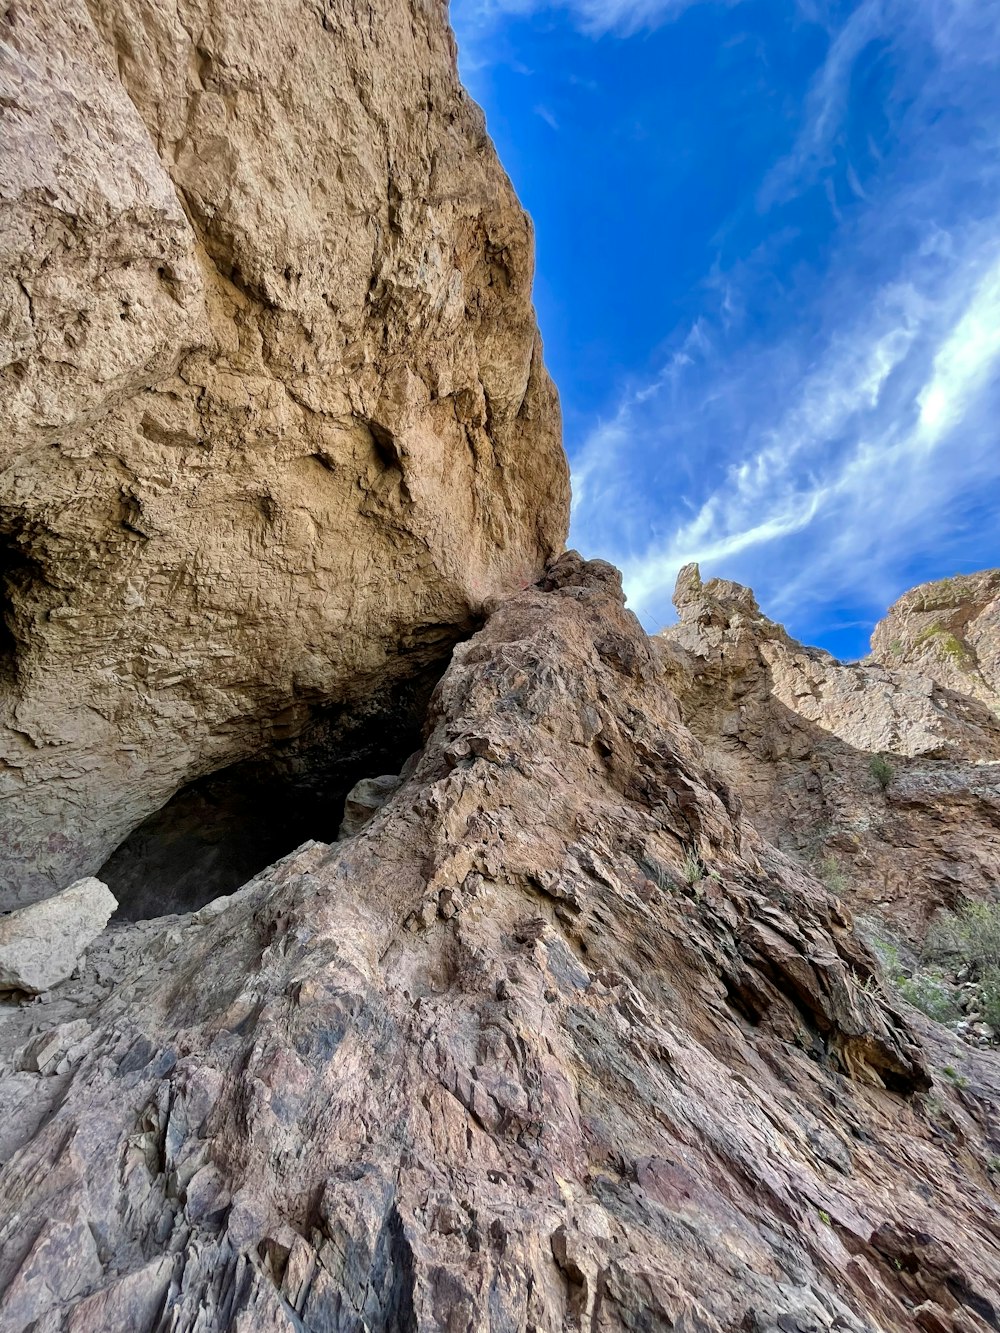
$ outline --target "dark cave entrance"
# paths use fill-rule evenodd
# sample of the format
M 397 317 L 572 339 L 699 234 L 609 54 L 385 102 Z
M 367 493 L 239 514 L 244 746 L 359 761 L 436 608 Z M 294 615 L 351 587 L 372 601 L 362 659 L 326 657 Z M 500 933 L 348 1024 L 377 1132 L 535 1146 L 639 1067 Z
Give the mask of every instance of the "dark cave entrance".
M 168 803 L 133 830 L 97 873 L 119 900 L 118 920 L 133 921 L 193 910 L 244 885 L 251 878 L 310 839 L 331 843 L 336 839 L 347 793 L 360 778 L 399 772 L 408 757 L 423 744 L 421 730 L 430 694 L 446 663 L 438 663 L 433 671 L 357 705 L 325 708 L 316 714 L 306 730 L 291 740 L 277 742 L 264 753 L 200 778 L 180 790 Z

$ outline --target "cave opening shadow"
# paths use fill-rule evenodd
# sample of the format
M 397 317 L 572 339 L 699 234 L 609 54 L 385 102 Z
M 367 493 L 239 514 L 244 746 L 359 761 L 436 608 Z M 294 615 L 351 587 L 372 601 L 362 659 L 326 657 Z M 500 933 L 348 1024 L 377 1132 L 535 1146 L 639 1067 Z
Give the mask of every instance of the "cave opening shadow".
M 391 700 L 371 700 L 361 706 L 329 708 L 317 713 L 306 730 L 294 739 L 273 744 L 266 752 L 193 781 L 132 831 L 97 873 L 119 900 L 118 920 L 136 921 L 169 914 L 189 912 L 235 890 L 306 841 L 335 841 L 348 792 L 360 778 L 399 772 L 408 757 L 422 745 L 421 725 L 434 681 L 426 680 L 398 688 Z

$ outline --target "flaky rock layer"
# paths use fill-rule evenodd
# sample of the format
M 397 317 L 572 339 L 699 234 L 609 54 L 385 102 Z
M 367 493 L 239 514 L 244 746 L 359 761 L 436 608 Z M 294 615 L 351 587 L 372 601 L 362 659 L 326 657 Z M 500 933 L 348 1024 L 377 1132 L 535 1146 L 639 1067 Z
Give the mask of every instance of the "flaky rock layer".
M 98 1329 L 511 1331 L 744 1330 L 984 1330 L 996 1327 L 998 1197 L 991 1165 L 999 1088 L 993 1057 L 947 1045 L 941 1030 L 897 1014 L 877 982 L 875 963 L 833 897 L 756 834 L 681 722 L 656 650 L 623 605 L 616 571 L 567 555 L 540 585 L 505 603 L 456 655 L 434 698 L 424 751 L 399 788 L 357 835 L 334 846 L 311 843 L 229 899 L 187 916 L 108 931 L 82 979 L 8 1023 L 0 1191 L 8 1206 L 0 1234 L 0 1323 L 12 1330 Z M 961 1068 L 961 1086 L 938 1073 L 950 1060 Z
M 390 713 L 399 683 L 427 675 L 496 596 L 531 581 L 565 539 L 568 487 L 555 394 L 543 366 L 531 301 L 532 231 L 492 150 L 480 112 L 459 86 L 444 0 L 89 0 L 18 0 L 0 13 L 0 906 L 39 897 L 98 867 L 124 836 L 187 781 L 301 735 L 322 707 L 335 745 L 338 707 L 348 712 L 375 698 Z

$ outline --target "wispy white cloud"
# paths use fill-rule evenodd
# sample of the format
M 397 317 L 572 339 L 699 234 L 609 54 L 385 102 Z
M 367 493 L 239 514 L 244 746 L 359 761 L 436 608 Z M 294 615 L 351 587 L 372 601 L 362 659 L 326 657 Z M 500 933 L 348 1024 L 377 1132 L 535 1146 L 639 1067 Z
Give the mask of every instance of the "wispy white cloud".
M 601 551 L 622 565 L 629 597 L 651 628 L 669 619 L 668 601 L 678 568 L 693 559 L 715 572 L 747 575 L 777 613 L 796 614 L 804 602 L 819 597 L 832 601 L 868 578 L 866 571 L 906 558 L 917 546 L 946 540 L 966 502 L 1000 480 L 1000 457 L 992 425 L 1000 397 L 1000 249 L 994 237 L 970 236 L 941 293 L 898 283 L 883 287 L 864 314 L 839 329 L 819 362 L 803 378 L 772 368 L 775 390 L 791 392 L 787 408 L 757 395 L 757 425 L 686 515 L 675 505 L 676 523 L 667 535 L 634 546 L 635 532 L 650 529 L 650 472 L 643 454 L 670 453 L 677 445 L 659 390 L 651 397 L 633 391 L 613 422 L 596 430 L 580 455 L 574 522 L 578 540 L 593 528 L 602 534 Z M 735 391 L 745 394 L 762 367 L 748 364 Z M 697 438 L 698 426 L 679 428 L 685 442 Z
M 669 600 L 678 567 L 689 561 L 753 584 L 770 610 L 794 620 L 822 624 L 837 605 L 882 607 L 901 591 L 914 564 L 963 558 L 984 546 L 976 537 L 985 497 L 1000 497 L 1000 458 L 995 429 L 1000 398 L 1000 86 L 989 76 L 1000 68 L 1000 52 L 985 30 L 983 10 L 1000 11 L 972 0 L 860 0 L 841 27 L 831 29 L 828 53 L 805 98 L 800 129 L 789 152 L 765 175 L 756 206 L 777 221 L 785 204 L 816 186 L 826 190 L 834 212 L 825 279 L 802 296 L 790 282 L 784 320 L 776 319 L 764 339 L 748 336 L 748 313 L 774 271 L 767 251 L 724 268 L 717 263 L 705 281 L 705 312 L 647 383 L 628 387 L 611 419 L 594 429 L 575 456 L 574 542 L 621 565 L 631 602 L 650 628 L 671 619 Z M 850 137 L 848 127 L 858 63 L 869 49 L 886 54 L 888 139 Z M 950 139 L 946 119 L 959 117 L 960 136 Z M 902 170 L 895 139 L 909 145 Z
M 826 59 L 807 96 L 801 128 L 791 153 L 775 165 L 764 181 L 760 194 L 760 205 L 766 208 L 781 199 L 828 162 L 836 137 L 841 128 L 849 95 L 851 73 L 859 56 L 870 43 L 885 34 L 888 20 L 888 11 L 897 7 L 891 0 L 863 0 L 834 37 Z
M 694 4 L 705 0 L 452 0 L 453 21 L 468 33 L 483 32 L 493 28 L 506 17 L 523 17 L 545 11 L 563 11 L 585 32 L 596 37 L 615 32 L 621 35 L 629 35 L 669 21 Z M 738 0 L 721 0 L 722 3 L 736 3 Z
M 558 132 L 560 128 L 558 120 L 554 113 L 544 104 L 539 104 L 534 107 L 534 113 L 542 119 L 553 131 Z
M 925 449 L 934 447 L 963 421 L 970 404 L 989 381 L 1000 360 L 1000 260 L 989 271 L 975 292 L 967 308 L 935 354 L 931 376 L 917 398 L 920 409 L 917 440 Z

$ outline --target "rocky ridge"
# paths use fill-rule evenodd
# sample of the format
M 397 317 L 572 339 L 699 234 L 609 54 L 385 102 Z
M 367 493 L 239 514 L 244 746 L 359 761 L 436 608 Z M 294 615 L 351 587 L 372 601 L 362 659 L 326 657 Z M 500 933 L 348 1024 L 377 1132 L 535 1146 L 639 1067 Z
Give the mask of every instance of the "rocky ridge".
M 352 838 L 305 846 L 231 897 L 191 915 L 111 929 L 95 946 L 79 980 L 7 1016 L 0 1303 L 4 1328 L 544 1330 L 978 1330 L 998 1327 L 997 1058 L 970 1050 L 916 1013 L 902 1014 L 878 983 L 878 965 L 833 895 L 756 832 L 680 717 L 661 652 L 624 608 L 615 570 L 568 555 L 539 584 L 504 603 L 455 657 L 434 695 L 423 751 L 400 786 Z
M 935 910 L 992 893 L 1000 882 L 1000 722 L 987 688 L 995 610 L 986 593 L 1000 586 L 996 573 L 972 576 L 962 582 L 971 599 L 964 604 L 952 588 L 948 624 L 965 625 L 987 673 L 956 671 L 951 654 L 941 654 L 921 617 L 942 615 L 936 584 L 906 594 L 874 631 L 874 657 L 858 664 L 841 664 L 825 652 L 799 644 L 761 612 L 750 590 L 722 579 L 703 583 L 692 565 L 680 574 L 674 599 L 681 619 L 654 639 L 686 724 L 700 739 L 715 770 L 740 793 L 747 814 L 765 837 L 822 873 L 857 912 L 873 913 L 912 941 L 921 939 Z M 885 655 L 879 646 L 904 640 L 915 647 Z

